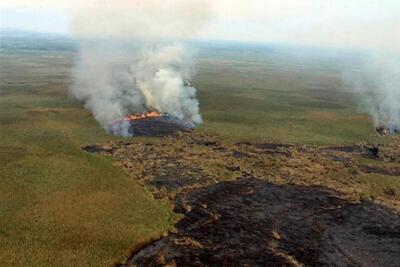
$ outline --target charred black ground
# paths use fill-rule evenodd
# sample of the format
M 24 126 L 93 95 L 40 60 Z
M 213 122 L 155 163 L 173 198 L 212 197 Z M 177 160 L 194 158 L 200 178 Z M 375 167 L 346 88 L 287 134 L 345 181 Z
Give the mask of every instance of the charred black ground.
M 400 257 L 397 253 L 400 248 L 400 216 L 388 208 L 372 203 L 353 204 L 338 196 L 335 191 L 313 186 L 278 185 L 257 179 L 247 179 L 219 183 L 203 189 L 194 191 L 188 195 L 188 201 L 194 208 L 176 225 L 177 231 L 143 249 L 132 258 L 130 262 L 139 266 L 211 266 L 299 266 L 303 264 L 307 266 L 335 265 L 340 266 L 394 266 L 399 262 Z
M 290 144 L 264 143 L 260 144 L 240 143 L 231 145 L 223 143 L 218 137 L 191 133 L 181 133 L 151 141 L 133 140 L 102 145 L 91 146 L 90 150 L 114 156 L 117 164 L 152 190 L 154 195 L 173 204 L 176 212 L 183 214 L 183 218 L 177 223 L 175 231 L 135 252 L 122 266 L 288 266 L 310 266 L 331 265 L 354 266 L 395 266 L 400 260 L 400 201 L 400 188 L 387 186 L 381 192 L 373 191 L 363 177 L 383 174 L 399 180 L 400 140 L 394 137 L 392 142 L 382 145 L 370 145 L 362 144 L 351 146 L 321 147 Z
M 170 116 L 162 116 L 164 117 L 148 118 L 132 121 L 130 123 L 130 133 L 134 136 L 166 136 L 174 134 L 181 131 L 188 130 L 176 120 L 172 120 Z
M 180 119 L 167 114 L 163 114 L 155 117 L 149 117 L 132 120 L 122 120 L 114 122 L 109 128 L 110 132 L 116 135 L 131 136 L 138 136 L 159 137 L 172 135 L 182 131 L 191 131 L 192 127 L 187 123 Z

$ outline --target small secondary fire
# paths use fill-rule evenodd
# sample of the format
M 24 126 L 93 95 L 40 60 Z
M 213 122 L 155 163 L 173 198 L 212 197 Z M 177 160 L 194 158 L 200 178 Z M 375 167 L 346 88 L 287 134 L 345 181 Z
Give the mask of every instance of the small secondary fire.
M 109 126 L 109 131 L 113 134 L 126 137 L 139 136 L 161 136 L 170 135 L 175 133 L 179 131 L 189 131 L 193 129 L 193 125 L 182 120 L 174 116 L 170 115 L 166 113 L 158 112 L 152 111 L 154 112 L 146 112 L 142 114 L 132 114 L 122 118 L 113 122 Z

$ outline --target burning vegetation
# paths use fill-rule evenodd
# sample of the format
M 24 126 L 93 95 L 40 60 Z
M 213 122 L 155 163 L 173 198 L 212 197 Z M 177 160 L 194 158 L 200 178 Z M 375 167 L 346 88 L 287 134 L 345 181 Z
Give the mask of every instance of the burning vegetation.
M 191 131 L 194 126 L 188 122 L 166 113 L 158 112 L 152 111 L 154 112 L 146 112 L 142 114 L 132 114 L 120 119 L 113 122 L 109 125 L 109 131 L 113 134 L 126 137 L 137 136 L 163 136 L 172 135 L 178 132 L 183 131 Z
M 133 114 L 127 116 L 122 119 L 122 120 L 127 121 L 132 121 L 139 120 L 143 119 L 150 118 L 158 117 L 167 116 L 165 113 L 155 112 L 146 112 L 144 113 L 139 115 Z
M 400 133 L 400 129 L 394 128 L 394 127 L 392 128 L 380 126 L 381 127 L 376 127 L 376 131 L 379 135 L 384 136 L 390 135 L 392 134 L 396 134 Z

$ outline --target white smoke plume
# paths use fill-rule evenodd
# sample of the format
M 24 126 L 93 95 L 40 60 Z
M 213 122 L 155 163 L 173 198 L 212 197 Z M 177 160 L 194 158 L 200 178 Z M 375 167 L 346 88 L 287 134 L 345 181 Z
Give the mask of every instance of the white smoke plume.
M 385 128 L 392 132 L 396 132 L 400 131 L 400 56 L 392 54 L 376 54 L 364 60 L 362 69 L 347 76 L 346 77 L 346 81 L 351 83 L 351 87 L 355 88 L 361 107 L 362 111 L 367 112 L 371 117 L 376 128 Z
M 80 39 L 80 54 L 72 72 L 73 83 L 70 89 L 71 94 L 85 103 L 85 107 L 91 111 L 98 122 L 107 130 L 112 131 L 111 126 L 114 121 L 132 113 L 139 114 L 148 111 L 156 111 L 169 114 L 180 119 L 186 126 L 193 127 L 201 123 L 198 100 L 196 98 L 196 89 L 186 82 L 190 80 L 192 72 L 190 52 L 183 42 L 188 37 L 193 37 L 207 22 L 212 15 L 207 1 L 183 0 L 166 1 L 158 0 L 151 1 L 133 1 L 129 7 L 112 6 L 105 9 L 83 9 L 76 12 L 72 26 L 73 31 Z M 119 130 L 119 135 L 129 135 L 126 128 Z

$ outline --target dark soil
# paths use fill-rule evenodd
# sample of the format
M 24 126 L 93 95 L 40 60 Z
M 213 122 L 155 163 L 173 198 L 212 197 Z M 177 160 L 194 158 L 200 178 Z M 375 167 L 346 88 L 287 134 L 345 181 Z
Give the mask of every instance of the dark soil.
M 361 171 L 365 173 L 375 173 L 384 175 L 395 176 L 400 178 L 400 168 L 398 167 L 393 167 L 393 168 L 381 166 L 373 166 L 365 165 L 360 167 Z
M 135 252 L 122 266 L 319 266 L 397 266 L 400 261 L 400 196 L 396 188 L 387 187 L 382 195 L 369 194 L 368 187 L 358 176 L 371 171 L 397 175 L 396 158 L 400 151 L 395 150 L 400 144 L 397 140 L 390 144 L 379 147 L 380 158 L 370 158 L 378 167 L 371 168 L 366 165 L 360 165 L 356 159 L 366 154 L 369 146 L 358 146 L 327 148 L 286 144 L 256 144 L 244 143 L 229 145 L 220 141 L 218 137 L 198 134 L 180 133 L 151 142 L 133 139 L 90 148 L 95 152 L 112 155 L 120 166 L 150 189 L 156 198 L 164 198 L 174 205 L 174 210 L 184 216 L 177 224 L 175 231 Z M 384 161 L 393 163 L 383 165 Z
M 362 153 L 365 149 L 359 146 L 355 145 L 351 146 L 340 146 L 330 147 L 322 148 L 322 150 L 335 151 L 342 152 L 353 153 L 355 152 Z
M 256 148 L 257 147 L 261 149 L 270 150 L 275 150 L 281 148 L 287 148 L 292 146 L 293 145 L 286 144 L 270 143 L 264 143 L 262 144 L 256 144 Z
M 339 197 L 336 192 L 317 187 L 309 187 L 289 185 L 277 185 L 255 179 L 247 179 L 237 181 L 220 183 L 189 194 L 189 201 L 193 208 L 176 226 L 177 232 L 159 240 L 140 251 L 129 262 L 138 266 L 299 266 L 303 264 L 307 266 L 397 266 L 400 260 L 400 216 L 391 210 L 372 203 L 353 204 Z
M 90 145 L 82 147 L 82 151 L 83 150 L 89 153 L 100 153 L 102 152 L 111 153 L 113 148 L 101 145 Z
M 327 151 L 332 151 L 348 153 L 355 153 L 359 154 L 364 157 L 369 158 L 377 158 L 381 157 L 379 152 L 380 150 L 378 146 L 365 146 L 353 145 L 351 146 L 345 146 L 325 147 L 321 149 Z
M 162 136 L 171 135 L 181 131 L 186 130 L 178 124 L 169 122 L 164 120 L 160 118 L 145 118 L 147 119 L 136 120 L 131 123 L 130 133 L 134 136 Z
M 186 127 L 184 123 L 179 121 L 179 119 L 170 116 L 164 115 L 166 116 L 154 117 L 150 117 L 138 119 L 129 122 L 125 121 L 120 121 L 116 122 L 110 127 L 110 131 L 120 136 L 121 128 L 128 127 L 129 136 L 140 136 L 159 137 L 173 135 L 179 132 L 184 131 L 190 131 L 190 128 Z

